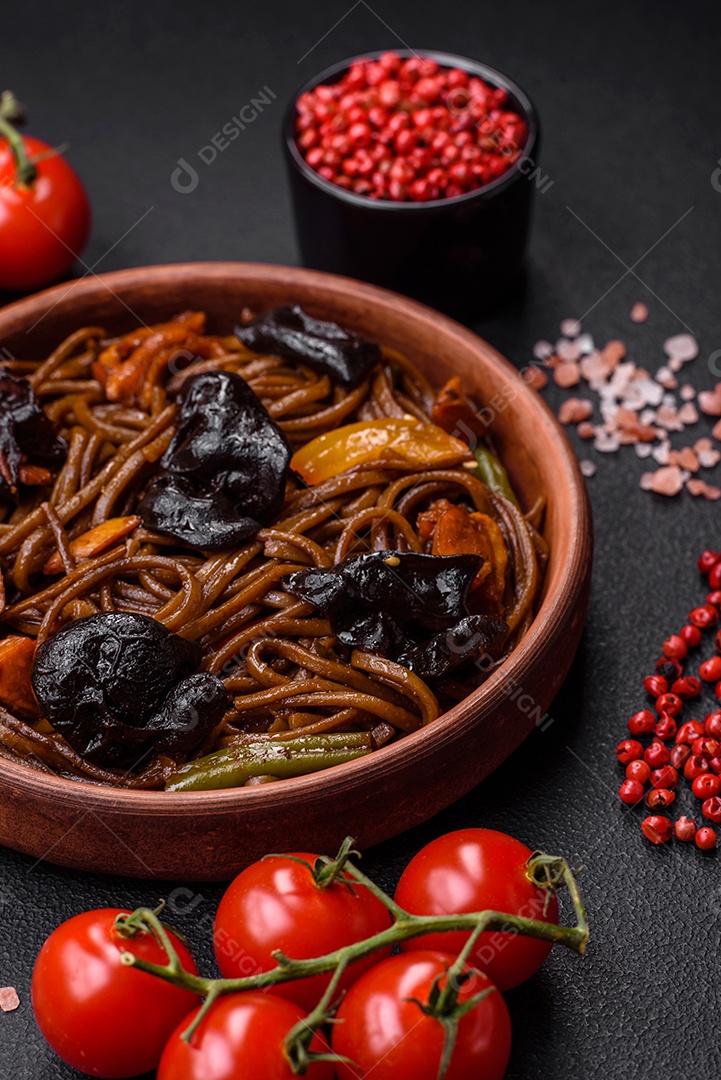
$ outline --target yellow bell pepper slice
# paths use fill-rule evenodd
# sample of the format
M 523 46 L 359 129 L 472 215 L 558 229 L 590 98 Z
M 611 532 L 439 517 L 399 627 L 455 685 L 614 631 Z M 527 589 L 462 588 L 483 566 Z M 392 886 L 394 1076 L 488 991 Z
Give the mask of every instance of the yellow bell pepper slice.
M 291 461 L 291 467 L 309 486 L 317 485 L 354 467 L 369 464 L 411 469 L 428 469 L 452 467 L 471 457 L 468 447 L 436 425 L 413 418 L 383 418 L 346 425 L 317 437 L 296 452 Z

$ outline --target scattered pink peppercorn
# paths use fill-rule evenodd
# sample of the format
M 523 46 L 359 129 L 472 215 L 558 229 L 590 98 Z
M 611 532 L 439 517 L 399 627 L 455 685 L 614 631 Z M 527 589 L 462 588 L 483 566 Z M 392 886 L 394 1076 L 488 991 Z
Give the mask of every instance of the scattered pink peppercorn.
M 651 734 L 654 730 L 657 722 L 654 713 L 647 709 L 643 709 L 636 713 L 628 720 L 627 725 L 630 733 L 635 736 L 647 734 Z
M 700 555 L 697 562 L 697 566 L 700 573 L 707 576 L 713 567 L 721 558 L 721 553 L 706 548 Z
M 683 700 L 675 693 L 668 692 L 660 695 L 656 700 L 655 706 L 658 713 L 663 714 L 665 713 L 673 717 L 680 715 L 683 710 Z
M 715 824 L 721 823 L 721 799 L 716 796 L 712 796 L 705 799 L 702 805 L 702 813 L 705 818 L 711 821 Z
M 701 631 L 697 626 L 690 625 L 686 625 L 680 629 L 679 635 L 689 648 L 695 648 L 699 646 L 703 639 Z
M 645 678 L 643 682 L 644 687 L 651 697 L 657 698 L 662 695 L 668 692 L 668 683 L 666 679 L 658 675 L 650 675 Z
M 620 763 L 625 764 L 633 760 L 640 759 L 643 755 L 643 748 L 641 743 L 636 740 L 630 739 L 625 739 L 620 742 L 616 749 L 616 756 Z
M 684 723 L 679 727 L 675 738 L 677 743 L 685 743 L 690 745 L 695 739 L 705 734 L 705 726 L 696 720 L 691 720 Z
M 644 786 L 638 780 L 626 779 L 621 785 L 619 791 L 619 797 L 622 802 L 628 805 L 635 805 L 644 797 Z
M 674 831 L 676 839 L 683 842 L 689 842 L 694 840 L 697 829 L 696 824 L 693 819 L 686 816 L 682 816 L 675 822 Z
M 677 724 L 674 718 L 666 713 L 663 713 L 657 723 L 654 730 L 657 737 L 663 741 L 667 741 L 671 739 L 676 735 L 677 729 Z
M 713 626 L 718 622 L 719 616 L 718 610 L 712 604 L 707 604 L 693 609 L 689 614 L 689 622 L 703 631 Z
M 707 827 L 700 827 L 696 833 L 695 838 L 696 845 L 700 850 L 709 851 L 715 848 L 717 841 L 717 835 L 714 829 Z
M 656 789 L 652 789 L 646 794 L 645 799 L 646 806 L 650 809 L 666 809 L 675 801 L 675 792 L 669 789 L 661 788 Z
M 715 738 L 703 735 L 695 739 L 691 745 L 692 753 L 701 755 L 708 758 L 716 756 L 721 748 L 719 741 Z
M 642 784 L 644 784 L 650 779 L 651 771 L 650 767 L 644 760 L 636 759 L 626 764 L 625 774 L 627 779 L 639 781 Z
M 655 663 L 655 672 L 663 677 L 670 683 L 679 678 L 683 673 L 683 665 L 676 660 L 673 660 L 666 657 L 662 657 Z
M 677 770 L 682 769 L 686 761 L 691 756 L 691 747 L 686 744 L 678 743 L 670 750 L 670 765 Z
M 704 773 L 708 772 L 710 767 L 708 761 L 700 755 L 692 754 L 687 760 L 684 766 L 684 775 L 687 780 L 692 781 Z
M 651 842 L 658 845 L 667 842 L 673 834 L 673 824 L 669 818 L 661 815 L 652 815 L 643 820 L 641 827 L 645 837 Z
M 663 644 L 662 649 L 663 654 L 671 659 L 682 660 L 687 656 L 688 650 L 688 646 L 680 636 L 675 634 L 666 639 Z
M 700 680 L 694 676 L 682 676 L 673 683 L 671 689 L 671 693 L 676 695 L 683 700 L 690 700 L 700 695 L 702 690 L 702 684 Z
M 652 771 L 650 775 L 650 781 L 653 788 L 663 788 L 676 789 L 678 782 L 678 772 L 672 765 L 668 764 Z
M 654 741 L 646 749 L 643 753 L 644 761 L 653 769 L 659 768 L 669 763 L 670 759 L 670 753 L 666 746 L 660 741 Z
M 692 783 L 692 790 L 694 795 L 699 799 L 703 800 L 714 796 L 718 796 L 721 791 L 721 778 L 709 772 L 700 775 L 695 778 Z
M 699 676 L 705 682 L 718 682 L 721 678 L 721 656 L 714 656 L 702 663 L 699 668 Z

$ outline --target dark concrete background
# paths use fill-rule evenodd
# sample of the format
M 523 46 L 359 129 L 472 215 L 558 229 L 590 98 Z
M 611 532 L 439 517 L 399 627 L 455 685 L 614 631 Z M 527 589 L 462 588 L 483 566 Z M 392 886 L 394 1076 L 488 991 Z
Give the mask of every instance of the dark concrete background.
M 298 262 L 279 147 L 281 111 L 296 86 L 329 63 L 362 50 L 406 45 L 459 52 L 485 61 L 516 78 L 536 102 L 545 128 L 542 168 L 554 184 L 537 202 L 526 289 L 496 315 L 474 326 L 521 367 L 536 338 L 557 336 L 560 318 L 580 315 L 601 342 L 618 335 L 629 342 L 635 359 L 653 370 L 662 362 L 664 337 L 691 328 L 700 339 L 700 355 L 687 373 L 700 389 L 714 382 L 707 363 L 721 345 L 718 157 L 721 153 L 718 47 L 721 11 L 716 3 L 634 0 L 627 4 L 511 1 L 500 6 L 461 0 L 447 8 L 392 0 L 355 3 L 172 4 L 164 0 L 93 6 L 70 0 L 3 8 L 0 77 L 29 106 L 32 132 L 52 143 L 70 142 L 69 158 L 86 180 L 95 210 L 94 232 L 84 260 L 91 271 L 199 258 Z M 612 753 L 627 716 L 645 703 L 640 679 L 653 666 L 662 640 L 704 593 L 693 564 L 703 546 L 719 542 L 719 504 L 648 496 L 637 487 L 643 465 L 631 450 L 602 460 L 591 487 L 597 531 L 594 587 L 584 643 L 565 688 L 552 707 L 553 725 L 536 735 L 485 784 L 428 824 L 367 854 L 366 867 L 391 888 L 412 852 L 445 829 L 481 824 L 508 830 L 531 845 L 565 853 L 579 866 L 593 931 L 586 960 L 556 951 L 536 979 L 509 995 L 515 1035 L 509 1079 L 522 1080 L 692 1076 L 712 1080 L 721 1074 L 718 1029 L 719 863 L 691 848 L 652 849 L 639 837 L 639 811 L 624 813 L 616 797 L 619 775 Z M 44 938 L 59 921 L 86 907 L 146 903 L 172 892 L 171 886 L 76 874 L 4 851 L 0 853 L 0 985 L 16 985 L 23 1003 L 17 1012 L 0 1016 L 0 1076 L 22 1080 L 66 1080 L 75 1074 L 54 1058 L 35 1029 L 28 995 L 32 962 Z M 197 161 L 196 152 L 264 85 L 278 98 L 208 167 L 198 163 L 199 187 L 189 196 L 176 192 L 169 181 L 180 157 Z M 221 890 L 204 884 L 194 914 L 174 918 L 193 939 L 206 970 L 211 963 L 207 923 Z M 637 298 L 650 304 L 650 321 L 640 328 L 629 323 L 628 310 Z

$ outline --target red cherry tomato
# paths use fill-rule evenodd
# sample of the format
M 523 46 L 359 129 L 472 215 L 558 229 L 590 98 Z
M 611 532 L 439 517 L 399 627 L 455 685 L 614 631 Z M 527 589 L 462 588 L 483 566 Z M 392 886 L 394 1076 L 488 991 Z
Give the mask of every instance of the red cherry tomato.
M 558 922 L 558 906 L 556 897 L 531 882 L 527 875 L 527 861 L 533 852 L 511 836 L 489 829 L 467 829 L 449 833 L 431 842 L 413 858 L 401 876 L 395 896 L 401 907 L 414 914 L 433 915 L 455 914 L 490 909 L 553 923 Z M 551 948 L 550 943 L 509 933 L 492 931 L 483 934 L 469 960 L 471 965 L 485 971 L 499 989 L 506 990 L 516 986 L 532 976 L 544 962 Z M 403 950 L 434 948 L 458 955 L 469 935 L 461 931 L 428 935 L 403 943 Z
M 199 1003 L 196 995 L 120 963 L 123 950 L 157 964 L 167 963 L 166 953 L 149 932 L 129 938 L 118 935 L 114 928 L 116 916 L 127 912 L 111 908 L 88 911 L 65 921 L 47 938 L 38 956 L 32 978 L 32 1003 L 39 1029 L 55 1053 L 71 1066 L 99 1079 L 135 1077 L 157 1066 L 166 1043 L 178 1023 Z M 193 957 L 173 933 L 169 935 L 185 969 L 197 975 Z
M 90 231 L 91 211 L 87 193 L 79 177 L 61 154 L 54 153 L 48 144 L 30 136 L 23 136 L 23 143 L 30 158 L 34 159 L 40 155 L 50 154 L 36 163 L 37 176 L 28 186 L 16 183 L 16 164 L 7 140 L 0 138 L 0 288 L 15 291 L 29 291 L 52 283 L 66 273 L 85 248 Z
M 389 911 L 363 886 L 352 882 L 352 888 L 338 880 L 328 887 L 318 887 L 309 868 L 283 856 L 273 856 L 254 863 L 235 878 L 222 898 L 215 921 L 214 943 L 217 962 L 223 977 L 232 978 L 265 971 L 277 966 L 271 952 L 279 949 L 292 959 L 305 959 L 325 954 L 380 932 L 390 925 Z M 273 992 L 292 1000 L 309 1010 L 317 1004 L 331 976 L 320 975 L 276 986 Z M 390 953 L 389 949 L 365 958 L 352 965 L 341 980 L 341 988 L 347 988 L 368 968 Z M 313 866 L 318 856 L 302 852 L 294 855 Z
M 204 1018 L 188 1043 L 180 1038 L 192 1017 L 182 1022 L 170 1038 L 163 1053 L 156 1080 L 253 1080 L 294 1080 L 295 1075 L 284 1052 L 284 1038 L 296 1024 L 307 1015 L 298 1005 L 272 993 L 249 992 L 220 998 Z M 304 1074 L 307 1080 L 333 1080 L 334 1067 L 332 1062 L 313 1062 Z M 320 1033 L 311 1040 L 310 1051 L 316 1053 L 329 1053 L 328 1043 Z
M 416 1002 L 427 1003 L 434 980 L 448 970 L 454 959 L 450 954 L 427 950 L 393 956 L 375 966 L 356 982 L 340 1005 L 332 1031 L 332 1045 L 334 1053 L 351 1059 L 358 1068 L 336 1063 L 336 1074 L 340 1080 L 370 1077 L 375 1080 L 437 1080 L 443 1050 L 444 1030 L 440 1020 L 422 1013 Z M 455 1044 L 445 1080 L 501 1080 L 507 1068 L 511 1046 L 511 1024 L 506 1004 L 487 976 L 477 973 L 459 989 L 460 1003 L 487 988 L 492 991 L 460 1020 Z

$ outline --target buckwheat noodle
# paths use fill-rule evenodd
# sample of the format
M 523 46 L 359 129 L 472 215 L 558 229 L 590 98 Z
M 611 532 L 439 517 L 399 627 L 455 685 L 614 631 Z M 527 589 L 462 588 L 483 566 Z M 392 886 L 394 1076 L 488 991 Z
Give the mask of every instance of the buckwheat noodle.
M 208 556 L 140 526 L 108 550 L 88 560 L 75 560 L 70 542 L 108 519 L 135 513 L 138 498 L 173 436 L 174 397 L 186 379 L 203 370 L 235 371 L 247 381 L 296 449 L 324 432 L 353 421 L 411 415 L 428 421 L 435 393 L 413 362 L 391 348 L 369 380 L 349 393 L 304 365 L 250 352 L 236 338 L 204 335 L 204 316 L 194 312 L 167 326 L 184 325 L 194 363 L 166 376 L 170 347 L 155 328 L 134 331 L 134 344 L 156 350 L 138 405 L 110 402 L 91 370 L 100 353 L 129 339 L 110 339 L 101 327 L 85 327 L 72 334 L 43 362 L 8 360 L 3 369 L 28 378 L 49 417 L 58 425 L 68 444 L 67 459 L 49 489 L 24 488 L 20 506 L 0 508 L 0 619 L 5 633 L 29 635 L 41 642 L 67 621 L 99 612 L 128 611 L 146 614 L 205 648 L 204 668 L 223 677 L 235 707 L 193 756 L 197 757 L 257 733 L 278 741 L 303 733 L 370 730 L 378 746 L 432 722 L 438 714 L 488 675 L 487 669 L 460 683 L 449 677 L 432 688 L 407 669 L 382 657 L 338 646 L 328 623 L 311 606 L 283 592 L 283 577 L 306 566 L 327 567 L 363 550 L 424 551 L 415 521 L 418 512 L 438 497 L 462 502 L 496 519 L 509 555 L 504 614 L 511 631 L 506 647 L 508 653 L 532 622 L 548 550 L 538 531 L 544 507 L 538 503 L 526 516 L 464 468 L 411 471 L 384 465 L 357 467 L 309 489 L 289 479 L 284 507 L 273 524 L 237 550 Z M 136 788 L 161 788 L 176 763 L 158 754 L 128 773 L 87 763 L 43 720 L 25 721 L 0 709 L 0 754 L 51 772 L 89 781 Z M 62 575 L 47 577 L 42 568 L 53 553 L 60 553 Z

